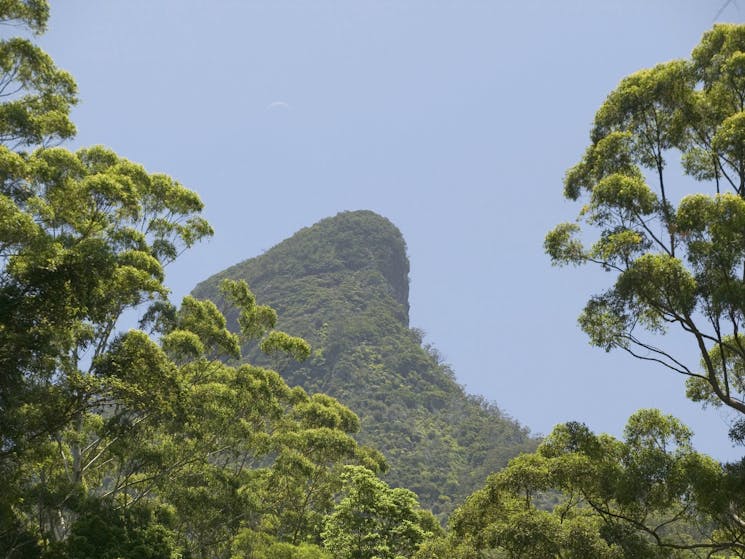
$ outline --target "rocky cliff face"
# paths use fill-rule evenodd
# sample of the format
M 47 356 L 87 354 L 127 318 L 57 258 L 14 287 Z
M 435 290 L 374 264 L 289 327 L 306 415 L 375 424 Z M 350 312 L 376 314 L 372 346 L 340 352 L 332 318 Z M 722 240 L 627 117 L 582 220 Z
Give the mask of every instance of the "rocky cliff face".
M 420 332 L 409 327 L 409 266 L 405 242 L 399 230 L 388 220 L 370 211 L 344 212 L 303 229 L 259 257 L 241 262 L 197 285 L 194 295 L 215 300 L 229 318 L 235 319 L 235 311 L 225 307 L 216 288 L 223 278 L 246 280 L 261 303 L 270 304 L 279 312 L 281 330 L 305 337 L 313 347 L 313 356 L 301 365 L 284 358 L 268 359 L 249 345 L 243 349 L 248 360 L 277 368 L 290 384 L 300 385 L 310 392 L 325 391 L 353 409 L 361 417 L 360 441 L 384 451 L 390 463 L 389 482 L 415 490 L 424 504 L 443 515 L 480 484 L 488 473 L 503 466 L 511 456 L 535 446 L 526 429 L 502 414 L 497 407 L 465 393 L 448 366 L 440 362 L 435 350 L 423 347 Z

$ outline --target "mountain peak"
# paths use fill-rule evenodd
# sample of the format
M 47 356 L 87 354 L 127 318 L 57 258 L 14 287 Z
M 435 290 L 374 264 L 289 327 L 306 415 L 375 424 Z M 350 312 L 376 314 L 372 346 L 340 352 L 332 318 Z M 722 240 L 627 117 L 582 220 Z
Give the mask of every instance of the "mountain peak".
M 528 436 L 527 430 L 484 399 L 467 395 L 434 348 L 423 344 L 421 331 L 408 326 L 409 263 L 405 243 L 399 229 L 388 220 L 370 211 L 342 212 L 303 229 L 256 258 L 246 260 L 206 280 L 193 291 L 197 297 L 212 299 L 224 312 L 231 328 L 238 330 L 237 311 L 222 298 L 217 287 L 224 278 L 246 280 L 260 303 L 272 305 L 279 314 L 278 328 L 306 339 L 313 348 L 310 358 L 300 364 L 287 357 L 262 355 L 254 343 L 244 344 L 243 353 L 248 362 L 277 369 L 291 386 L 300 386 L 310 393 L 325 393 L 338 399 L 359 415 L 361 426 L 357 441 L 382 451 L 391 467 L 386 477 L 392 485 L 410 488 L 418 494 L 421 502 L 442 517 L 484 481 L 487 474 L 504 466 L 517 453 L 535 448 L 536 441 Z
M 341 212 L 335 216 L 324 219 L 309 227 L 303 229 L 284 242 L 301 248 L 304 242 L 317 240 L 328 249 L 307 263 L 309 273 L 320 272 L 327 269 L 355 271 L 365 269 L 375 269 L 388 281 L 394 300 L 404 307 L 407 324 L 409 308 L 409 262 L 406 252 L 405 241 L 399 229 L 387 218 L 368 210 Z
M 236 264 L 197 286 L 195 292 L 200 293 L 207 283 L 227 277 L 241 277 L 247 279 L 252 288 L 280 282 L 284 279 L 303 280 L 313 276 L 319 279 L 343 272 L 372 274 L 382 279 L 389 294 L 400 307 L 396 314 L 407 326 L 409 314 L 409 262 L 406 252 L 406 244 L 400 230 L 387 218 L 368 210 L 341 212 L 302 229 L 260 256 Z M 278 311 L 282 310 L 280 303 Z

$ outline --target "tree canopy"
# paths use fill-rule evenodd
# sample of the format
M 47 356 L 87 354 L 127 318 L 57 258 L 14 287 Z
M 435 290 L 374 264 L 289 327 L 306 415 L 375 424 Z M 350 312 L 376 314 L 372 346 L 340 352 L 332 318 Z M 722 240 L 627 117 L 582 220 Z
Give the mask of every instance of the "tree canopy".
M 597 112 L 591 134 L 591 143 L 581 161 L 566 173 L 563 192 L 568 199 L 583 202 L 577 221 L 560 224 L 546 236 L 545 247 L 555 265 L 597 265 L 613 274 L 614 284 L 589 300 L 578 321 L 592 343 L 607 350 L 619 348 L 640 359 L 654 362 L 685 377 L 688 397 L 697 402 L 728 408 L 734 414 L 729 436 L 737 443 L 745 441 L 745 348 L 742 331 L 745 314 L 745 56 L 745 25 L 721 24 L 706 32 L 688 60 L 676 60 L 634 73 L 623 79 Z M 644 514 L 658 502 L 675 518 L 658 526 L 667 530 L 680 519 L 711 530 L 692 543 L 679 534 L 673 542 L 641 518 L 616 510 L 610 515 L 625 522 L 625 529 L 640 533 L 643 541 L 656 544 L 662 556 L 691 553 L 722 553 L 743 556 L 742 463 L 719 466 L 691 456 L 683 427 L 670 425 L 663 430 L 637 434 L 626 444 L 642 442 L 644 454 L 628 463 L 640 477 L 629 487 L 642 492 Z M 687 337 L 699 361 L 691 362 L 664 341 L 671 328 Z M 627 434 L 651 421 L 635 415 Z M 686 466 L 668 463 L 670 456 L 685 457 Z M 615 472 L 608 487 L 616 486 L 626 473 Z M 615 507 L 625 507 L 626 495 L 615 497 Z M 602 472 L 591 471 L 587 479 L 603 480 Z M 680 172 L 669 173 L 670 165 L 680 160 Z M 690 193 L 695 182 L 706 188 L 704 192 Z M 663 443 L 673 437 L 672 452 Z M 588 501 L 591 509 L 604 515 L 595 504 Z M 557 432 L 541 448 L 549 448 Z
M 507 468 L 490 476 L 484 487 L 473 494 L 451 517 L 447 538 L 431 542 L 420 550 L 418 557 L 445 557 L 462 558 L 481 557 L 518 558 L 602 558 L 613 559 L 723 557 L 744 555 L 745 549 L 731 515 L 733 478 L 728 480 L 717 461 L 693 451 L 690 431 L 672 416 L 666 416 L 656 410 L 640 410 L 629 419 L 622 441 L 608 435 L 595 435 L 582 423 L 569 423 L 557 426 L 534 453 L 523 455 L 512 460 Z
M 197 194 L 165 174 L 153 173 L 100 145 L 71 152 L 58 144 L 75 133 L 68 114 L 76 99 L 75 82 L 30 40 L 17 38 L 0 41 L 0 371 L 0 475 L 0 555 L 9 558 L 262 558 L 326 558 L 322 533 L 343 488 L 345 467 L 354 466 L 371 479 L 388 467 L 380 451 L 357 444 L 358 416 L 333 398 L 289 386 L 276 371 L 240 361 L 242 346 L 252 345 L 268 354 L 303 360 L 312 352 L 306 341 L 276 329 L 277 312 L 259 302 L 243 281 L 222 281 L 222 296 L 235 307 L 239 332 L 228 331 L 226 319 L 212 302 L 186 296 L 178 306 L 170 302 L 164 267 L 213 230 L 201 214 L 203 205 Z M 49 6 L 42 0 L 0 2 L 0 21 L 43 32 Z M 407 494 L 405 505 L 419 511 L 414 494 Z M 139 326 L 125 331 L 120 328 L 124 317 Z M 383 528 L 394 532 L 401 527 L 394 521 Z
M 615 274 L 614 285 L 590 299 L 579 320 L 593 343 L 608 350 L 619 347 L 638 358 L 653 361 L 687 377 L 688 396 L 694 400 L 730 408 L 739 415 L 745 414 L 745 393 L 743 329 L 745 302 L 745 127 L 745 26 L 721 24 L 706 33 L 688 60 L 675 60 L 626 76 L 597 112 L 589 146 L 582 160 L 566 173 L 564 193 L 568 199 L 584 201 L 577 221 L 561 224 L 548 234 L 544 246 L 556 265 L 594 263 Z M 658 336 L 672 327 L 687 334 L 701 361 L 693 364 L 657 342 Z M 690 194 L 683 176 L 708 188 L 705 192 Z M 733 425 L 732 438 L 742 439 L 743 424 L 741 416 Z M 682 172 L 669 178 L 668 167 L 679 158 Z

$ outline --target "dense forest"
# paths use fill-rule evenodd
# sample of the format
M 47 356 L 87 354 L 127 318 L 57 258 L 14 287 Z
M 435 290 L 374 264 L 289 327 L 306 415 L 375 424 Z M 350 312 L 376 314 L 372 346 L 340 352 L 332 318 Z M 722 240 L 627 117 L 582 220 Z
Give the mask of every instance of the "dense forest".
M 214 300 L 229 320 L 229 329 L 239 330 L 236 313 L 220 296 L 219 285 L 225 279 L 246 281 L 258 298 L 278 310 L 280 328 L 302 336 L 313 348 L 310 358 L 299 363 L 283 358 L 271 358 L 245 347 L 244 352 L 249 361 L 275 367 L 291 385 L 299 385 L 310 393 L 325 392 L 354 410 L 360 417 L 361 428 L 357 440 L 383 452 L 390 467 L 385 479 L 394 485 L 413 489 L 425 506 L 441 517 L 480 485 L 489 473 L 503 468 L 514 455 L 535 449 L 536 443 L 519 424 L 503 415 L 495 405 L 466 393 L 454 380 L 454 374 L 440 358 L 435 348 L 422 345 L 422 332 L 408 327 L 409 264 L 404 240 L 395 225 L 370 211 L 345 212 L 304 229 L 259 257 L 237 264 L 202 283 L 193 291 L 193 296 Z
M 690 430 L 672 415 L 647 408 L 631 415 L 621 438 L 595 433 L 579 421 L 559 425 L 540 442 L 493 405 L 463 392 L 450 369 L 408 324 L 408 262 L 403 238 L 390 222 L 370 212 L 346 212 L 307 228 L 268 252 L 209 279 L 178 304 L 170 300 L 163 267 L 212 232 L 198 195 L 164 173 L 153 173 L 99 145 L 72 151 L 61 146 L 76 133 L 69 114 L 78 100 L 76 83 L 32 39 L 46 28 L 50 8 L 45 0 L 0 1 L 0 22 L 27 35 L 0 40 L 0 477 L 0 556 L 10 559 L 157 558 L 249 559 L 706 558 L 745 557 L 745 461 L 723 464 L 694 450 Z M 547 236 L 544 247 L 554 265 L 598 266 L 609 272 L 610 287 L 590 298 L 578 321 L 594 346 L 623 351 L 681 376 L 693 401 L 729 409 L 735 418 L 728 433 L 736 445 L 745 442 L 745 154 L 745 25 L 715 25 L 687 59 L 668 62 L 626 77 L 598 109 L 585 156 L 565 174 L 565 196 L 582 205 L 577 220 L 556 226 Z M 679 330 L 699 353 L 693 364 L 666 347 L 664 333 Z M 701 193 L 681 197 L 667 168 L 679 160 L 687 177 L 700 183 Z M 122 330 L 124 319 L 137 321 L 137 328 Z

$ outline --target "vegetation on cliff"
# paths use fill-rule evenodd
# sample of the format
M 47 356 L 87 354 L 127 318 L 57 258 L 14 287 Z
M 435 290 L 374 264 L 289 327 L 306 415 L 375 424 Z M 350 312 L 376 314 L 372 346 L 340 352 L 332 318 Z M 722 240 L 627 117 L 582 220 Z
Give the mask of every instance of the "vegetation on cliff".
M 236 314 L 218 293 L 219 282 L 227 278 L 246 280 L 257 295 L 280 312 L 280 327 L 304 337 L 312 346 L 311 358 L 302 363 L 292 363 L 282 357 L 266 359 L 246 348 L 249 358 L 278 368 L 290 385 L 299 385 L 310 393 L 325 392 L 351 408 L 361 417 L 359 441 L 383 451 L 391 468 L 386 477 L 393 485 L 414 490 L 426 506 L 443 515 L 479 485 L 488 474 L 503 467 L 517 453 L 534 449 L 536 444 L 522 425 L 504 415 L 496 406 L 478 397 L 467 395 L 434 348 L 423 344 L 421 331 L 409 327 L 408 277 L 409 265 L 403 236 L 390 221 L 370 211 L 344 212 L 302 230 L 260 256 L 231 267 L 200 284 L 193 292 L 196 297 L 214 300 L 230 319 Z

